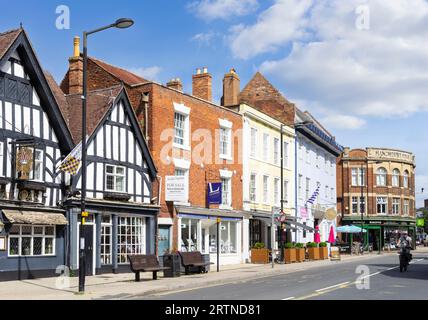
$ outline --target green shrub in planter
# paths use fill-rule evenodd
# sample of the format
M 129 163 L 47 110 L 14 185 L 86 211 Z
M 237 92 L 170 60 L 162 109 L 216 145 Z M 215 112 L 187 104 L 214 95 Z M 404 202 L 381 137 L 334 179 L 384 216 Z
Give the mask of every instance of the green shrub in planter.
M 319 247 L 327 247 L 327 243 L 325 242 L 320 242 L 319 245 Z
M 309 242 L 306 244 L 307 248 L 313 248 L 317 247 L 317 244 L 314 242 Z
M 285 243 L 284 246 L 285 249 L 289 249 L 294 248 L 294 247 L 293 243 L 289 242 L 287 243 Z
M 304 244 L 302 243 L 296 243 L 295 246 L 297 248 L 304 248 Z
M 257 244 L 256 242 L 253 248 L 256 249 L 263 249 L 265 246 L 265 244 L 261 242 L 257 242 Z

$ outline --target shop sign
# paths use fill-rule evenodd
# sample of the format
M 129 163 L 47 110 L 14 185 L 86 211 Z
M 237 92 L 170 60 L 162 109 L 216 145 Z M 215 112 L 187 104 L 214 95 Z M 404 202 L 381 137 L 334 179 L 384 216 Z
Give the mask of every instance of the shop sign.
M 300 212 L 301 219 L 302 218 L 308 218 L 308 214 L 307 209 L 306 207 L 301 207 Z
M 185 203 L 188 201 L 188 178 L 185 176 L 165 176 L 165 201 L 169 201 Z
M 384 160 L 401 161 L 413 164 L 414 162 L 414 157 L 412 153 L 395 150 L 385 149 L 369 148 L 368 151 L 368 157 L 371 158 Z
M 217 182 L 213 183 L 208 183 L 208 194 L 207 192 L 208 200 L 208 204 L 221 204 L 222 202 L 222 183 L 220 182 Z
M 33 161 L 33 150 L 27 147 L 22 147 L 17 150 L 16 157 L 16 169 L 20 178 L 25 180 L 29 179 L 29 176 L 32 169 Z
M 424 227 L 425 223 L 424 225 L 425 219 L 423 218 L 418 218 L 416 221 L 417 228 L 418 227 Z

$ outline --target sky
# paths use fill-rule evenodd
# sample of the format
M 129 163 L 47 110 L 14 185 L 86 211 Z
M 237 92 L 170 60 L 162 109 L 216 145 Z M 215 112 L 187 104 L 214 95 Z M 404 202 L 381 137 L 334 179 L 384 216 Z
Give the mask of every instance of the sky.
M 125 30 L 112 29 L 90 36 L 88 44 L 90 55 L 139 74 L 149 79 L 164 83 L 175 77 L 182 78 L 185 92 L 191 92 L 191 77 L 197 68 L 206 66 L 213 77 L 213 94 L 215 102 L 220 102 L 223 75 L 234 67 L 241 80 L 241 89 L 258 70 L 292 102 L 301 109 L 310 111 L 336 138 L 341 145 L 353 148 L 380 147 L 399 149 L 413 152 L 416 157 L 416 181 L 417 207 L 422 206 L 424 197 L 428 198 L 428 152 L 427 148 L 428 84 L 428 2 L 424 0 L 171 0 L 72 1 L 56 0 L 7 2 L 0 0 L 2 11 L 0 31 L 17 28 L 21 22 L 28 33 L 43 67 L 51 72 L 59 83 L 68 68 L 68 57 L 73 53 L 73 36 L 111 23 L 121 17 L 129 17 L 135 20 L 135 26 Z M 69 26 L 63 18 L 64 5 L 69 12 Z

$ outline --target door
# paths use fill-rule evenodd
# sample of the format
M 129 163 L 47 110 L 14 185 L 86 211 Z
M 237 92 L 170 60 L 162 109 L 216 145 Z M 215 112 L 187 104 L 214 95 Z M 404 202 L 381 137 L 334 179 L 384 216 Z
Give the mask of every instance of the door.
M 93 275 L 93 235 L 94 237 L 93 229 L 93 225 L 83 225 L 83 236 L 85 240 L 85 254 L 86 274 L 87 276 L 92 275 Z
M 158 246 L 158 255 L 161 256 L 170 251 L 170 226 L 159 226 Z

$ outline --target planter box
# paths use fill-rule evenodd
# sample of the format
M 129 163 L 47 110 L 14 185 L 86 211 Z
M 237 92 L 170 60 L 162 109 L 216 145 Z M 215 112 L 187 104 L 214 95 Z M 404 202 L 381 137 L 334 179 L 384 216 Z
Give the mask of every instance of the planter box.
M 305 253 L 305 248 L 296 248 L 296 258 L 297 262 L 301 262 L 305 261 L 305 257 L 306 251 Z
M 267 249 L 251 249 L 251 263 L 262 264 L 268 264 L 269 262 L 269 250 Z
M 326 247 L 320 247 L 319 250 L 320 259 L 322 260 L 327 259 L 329 258 L 328 253 L 328 248 Z
M 297 261 L 296 256 L 296 250 L 295 248 L 291 248 L 289 249 L 284 249 L 284 255 L 285 263 L 292 263 Z
M 309 260 L 319 260 L 320 258 L 320 252 L 319 248 L 315 247 L 316 248 L 313 248 L 312 247 L 307 249 L 308 251 Z

